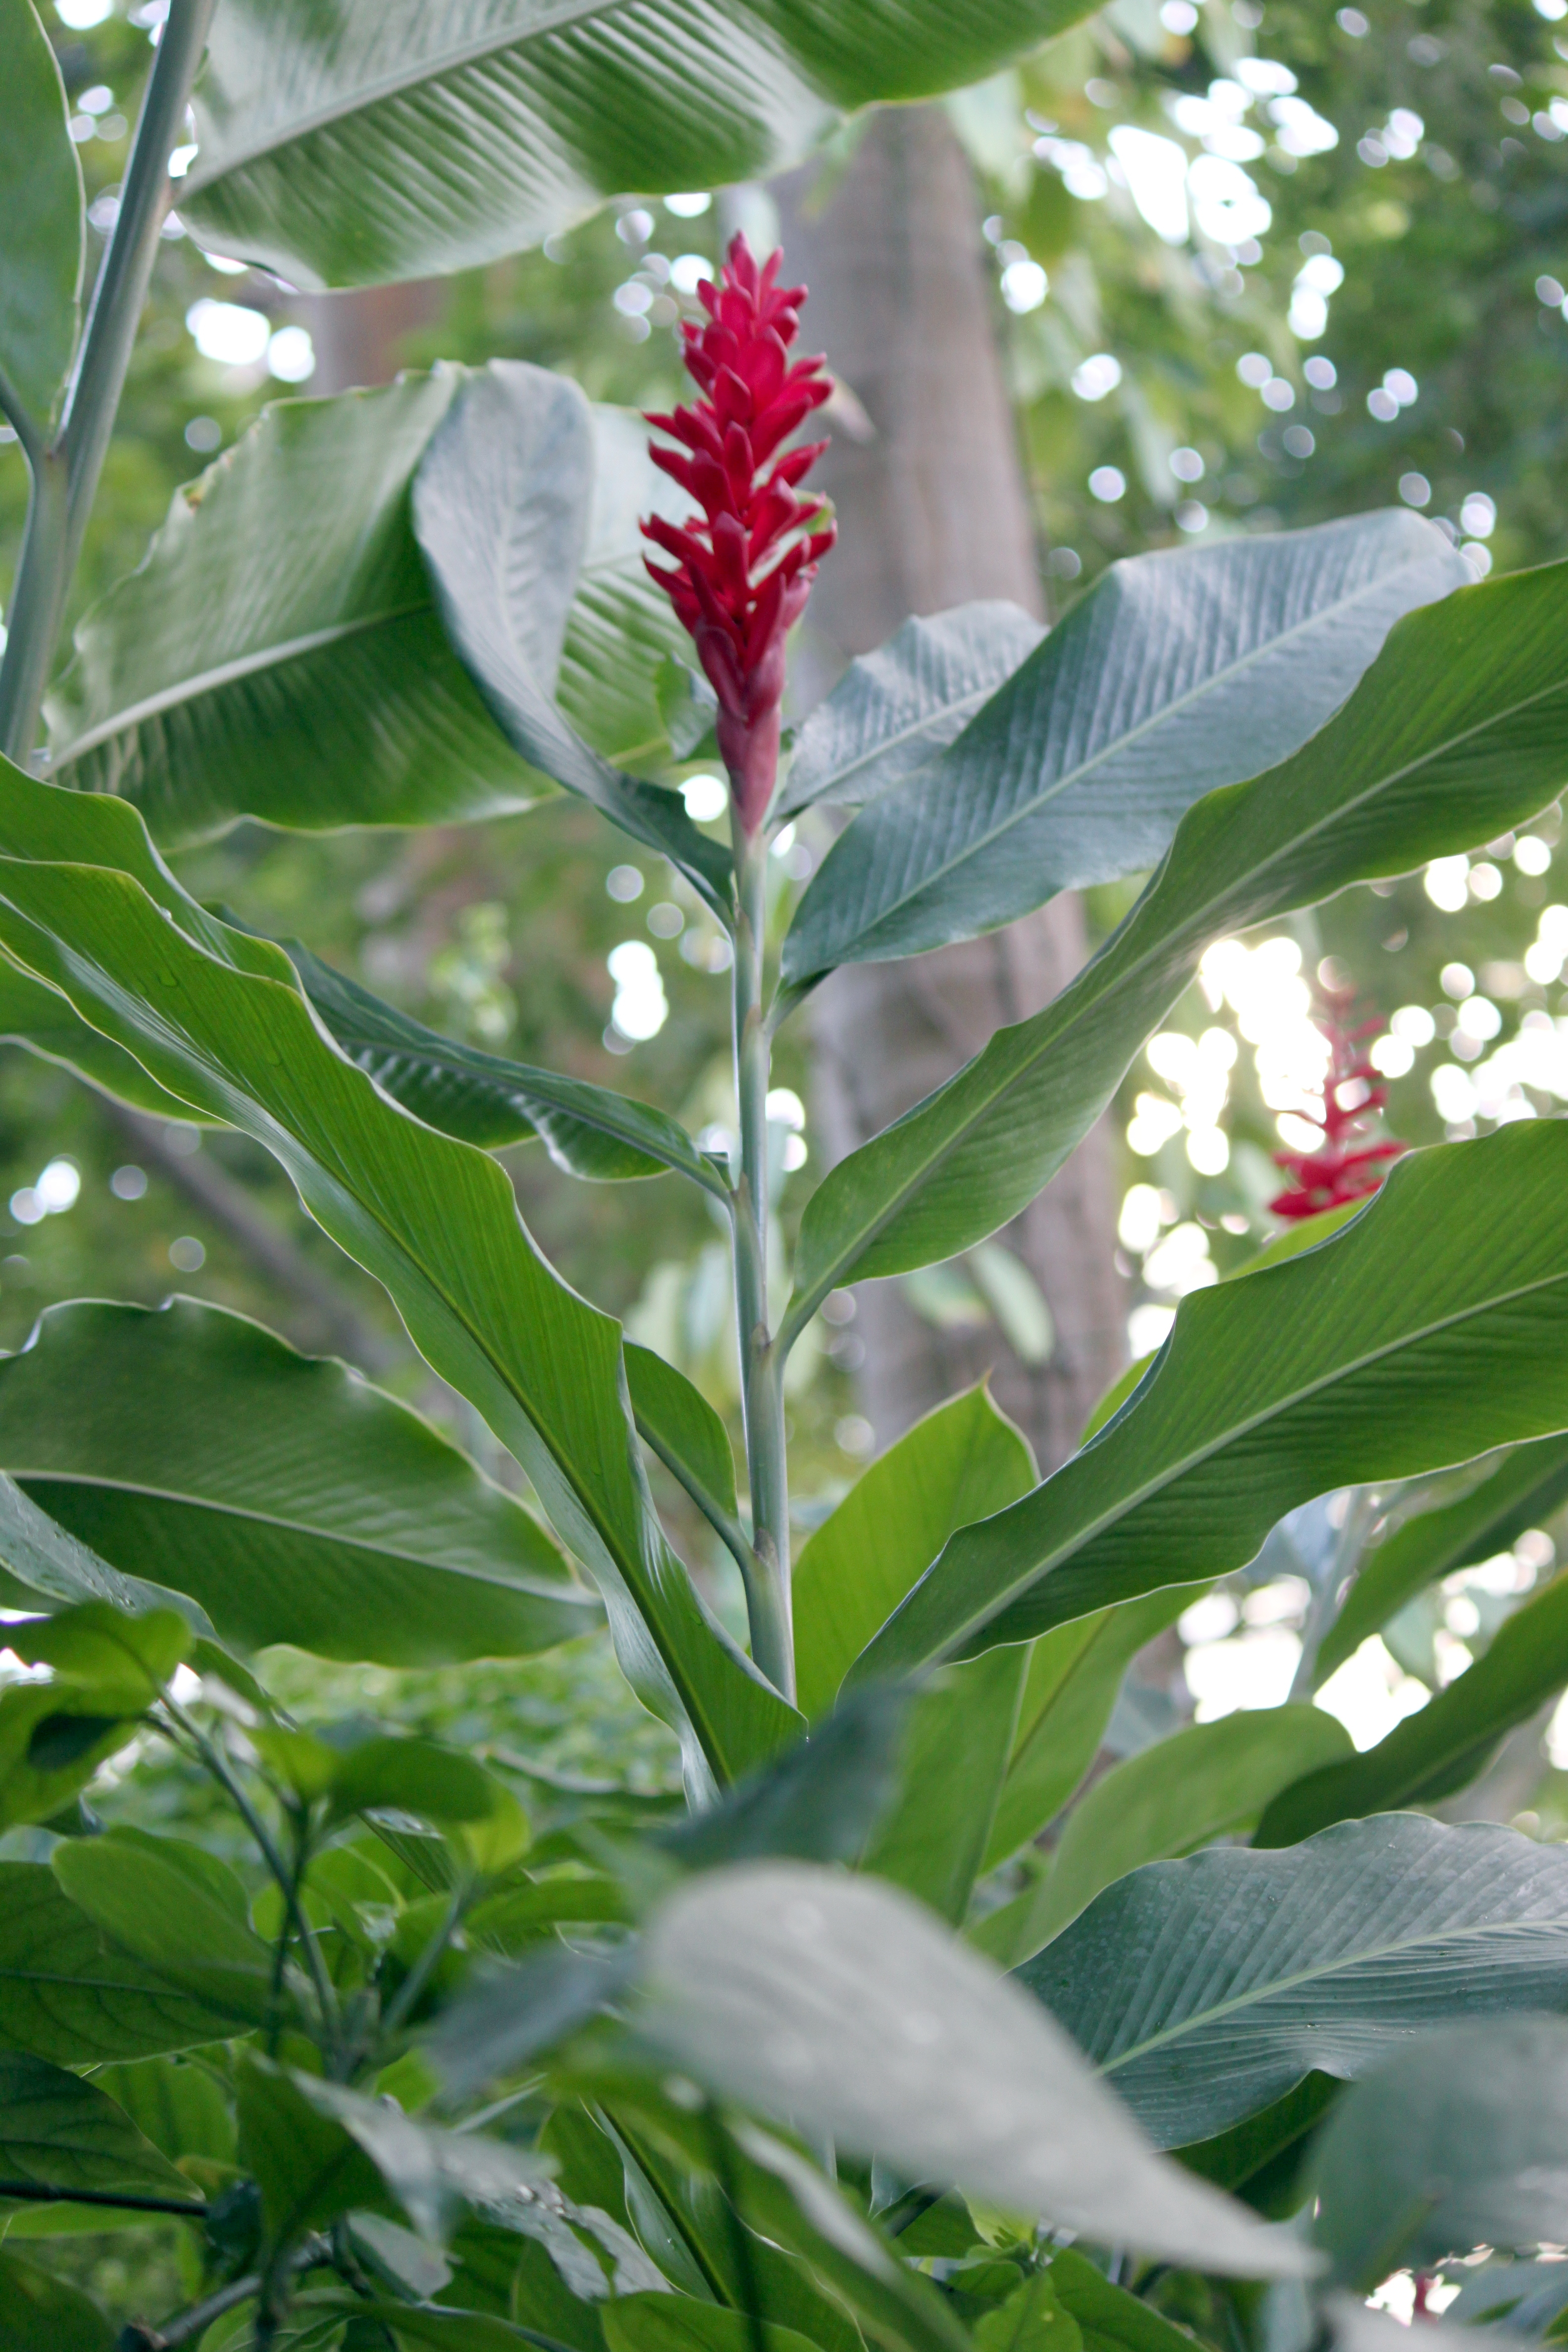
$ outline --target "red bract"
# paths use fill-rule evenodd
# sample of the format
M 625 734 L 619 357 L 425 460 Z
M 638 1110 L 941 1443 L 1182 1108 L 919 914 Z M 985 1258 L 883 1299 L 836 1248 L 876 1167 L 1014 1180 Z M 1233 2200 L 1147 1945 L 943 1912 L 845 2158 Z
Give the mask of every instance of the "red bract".
M 1387 1089 L 1378 1084 L 1375 1067 L 1359 1054 L 1359 1042 L 1380 1025 L 1374 1022 L 1347 1032 L 1329 1016 L 1317 1023 L 1331 1047 L 1331 1066 L 1325 1083 L 1321 1143 L 1309 1152 L 1278 1152 L 1274 1160 L 1290 1178 L 1287 1188 L 1268 1204 L 1274 1214 L 1293 1222 L 1368 1197 L 1382 1183 L 1387 1162 L 1409 1148 L 1400 1140 L 1366 1141 L 1370 1120 L 1385 1104 Z M 1368 1090 L 1352 1109 L 1341 1107 L 1339 1090 L 1361 1083 Z
M 795 488 L 826 443 L 773 453 L 832 390 L 820 357 L 787 361 L 806 289 L 778 288 L 779 252 L 760 268 L 742 235 L 729 248 L 718 286 L 706 280 L 697 289 L 709 322 L 683 326 L 686 366 L 704 395 L 694 404 L 646 420 L 682 446 L 650 445 L 653 460 L 695 499 L 704 510 L 679 528 L 656 516 L 641 526 L 644 535 L 677 562 L 673 572 L 644 560 L 689 634 L 719 701 L 717 733 L 742 830 L 749 837 L 762 823 L 776 782 L 786 634 L 804 609 L 819 557 L 834 543 L 834 526 L 821 523 L 825 501 L 797 497 Z

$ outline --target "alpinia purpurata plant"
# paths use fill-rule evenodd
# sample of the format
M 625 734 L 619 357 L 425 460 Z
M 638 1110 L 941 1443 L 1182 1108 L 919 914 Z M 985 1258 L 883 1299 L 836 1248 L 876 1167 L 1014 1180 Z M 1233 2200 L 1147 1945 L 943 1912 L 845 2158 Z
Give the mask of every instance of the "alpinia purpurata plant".
M 942 1263 L 998 1232 L 1069 1157 L 1215 940 L 1522 824 L 1568 777 L 1568 566 L 1487 581 L 1408 510 L 1120 562 L 1051 632 L 995 604 L 910 622 L 786 738 L 779 730 L 786 637 L 828 530 L 802 485 L 820 365 L 789 359 L 800 301 L 739 245 L 686 339 L 701 398 L 664 421 L 658 464 L 563 377 L 508 362 L 275 407 L 188 492 L 55 675 L 60 613 L 135 327 L 192 87 L 198 151 L 180 197 L 191 230 L 310 285 L 363 283 L 485 260 L 568 220 L 591 189 L 689 186 L 785 163 L 852 108 L 977 80 L 1072 18 L 1071 0 L 996 0 L 912 14 L 897 0 L 607 0 L 586 16 L 310 0 L 171 0 L 101 276 L 80 334 L 81 199 L 58 70 L 30 0 L 7 0 L 0 156 L 24 156 L 29 194 L 0 256 L 0 400 L 32 471 L 32 507 L 0 683 L 0 987 L 5 1026 L 121 1102 L 247 1135 L 279 1160 L 320 1228 L 384 1286 L 419 1350 L 520 1465 L 526 1503 L 360 1376 L 200 1302 L 57 1307 L 0 1370 L 0 1555 L 20 1679 L 0 1693 L 0 1824 L 37 1828 L 0 1860 L 0 2331 L 17 2344 L 110 2344 L 92 2299 L 17 2249 L 28 2231 L 153 2213 L 186 2234 L 192 2299 L 122 2346 L 573 2347 L 575 2352 L 963 2352 L 964 2344 L 1290 2352 L 1387 2332 L 1353 2297 L 1401 2265 L 1565 2239 L 1557 2158 L 1568 1984 L 1568 1863 L 1560 1845 L 1430 1814 L 1568 1680 L 1568 1583 L 1531 1591 L 1467 1672 L 1362 1755 L 1329 1714 L 1294 1703 L 1177 1730 L 1084 1788 L 1130 1658 L 1211 1583 L 1284 1544 L 1318 1581 L 1305 1685 L 1434 1582 L 1505 1549 L 1568 1495 L 1568 1129 L 1544 1119 L 1394 1160 L 1379 1190 L 1304 1222 L 1237 1278 L 1187 1297 L 1166 1343 L 1048 1478 L 982 1388 L 951 1399 L 875 1461 L 792 1560 L 782 1378 L 830 1291 Z M 732 940 L 737 1158 L 707 1153 L 667 1109 L 452 1044 L 313 957 L 239 929 L 190 896 L 161 853 L 248 816 L 283 828 L 475 823 L 531 801 L 541 770 L 681 875 Z M 772 1041 L 829 971 L 995 930 L 1068 887 L 1148 873 L 1129 916 L 1069 985 L 819 1181 L 786 1268 L 768 1212 Z M 273 1643 L 390 1665 L 521 1656 L 605 1620 L 631 1684 L 682 1738 L 690 1814 L 534 1783 L 535 1843 L 501 1759 L 283 1715 L 247 1660 Z M 537 1136 L 565 1181 L 668 1178 L 700 1189 L 730 1235 L 744 1386 L 744 1470 L 710 1402 L 553 1273 L 494 1154 Z M 249 1842 L 251 1877 L 190 1840 L 101 1828 L 80 1799 L 102 1760 L 170 1745 L 215 1780 Z M 721 1624 L 656 1507 L 657 1457 L 743 1575 L 750 1639 Z M 769 841 L 818 801 L 855 810 L 793 908 L 763 888 Z M 580 583 L 595 475 L 651 523 L 657 586 L 635 538 Z M 729 839 L 691 821 L 676 787 L 710 725 L 732 781 Z M 1313 1500 L 1354 1487 L 1357 1536 L 1307 1558 Z M 1560 2307 L 1548 2263 L 1500 2284 L 1527 2335 Z M 699 654 L 673 701 L 652 680 L 685 627 Z M 1474 1463 L 1458 1496 L 1409 1483 Z

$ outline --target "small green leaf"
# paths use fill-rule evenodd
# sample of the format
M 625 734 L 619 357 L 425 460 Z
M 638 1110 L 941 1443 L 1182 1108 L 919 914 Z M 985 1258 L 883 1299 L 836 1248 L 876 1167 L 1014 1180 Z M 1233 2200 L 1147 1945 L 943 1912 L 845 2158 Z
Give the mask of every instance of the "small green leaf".
M 262 1761 L 277 1780 L 307 1805 L 325 1795 L 337 1779 L 342 1760 L 338 1752 L 312 1735 L 276 1725 L 264 1724 L 249 1727 L 247 1736 Z
M 403 2209 L 388 2195 L 380 2170 L 339 2120 L 303 2096 L 301 2079 L 247 2051 L 236 2066 L 239 2160 L 256 2182 L 260 2195 L 266 2245 L 274 2253 L 294 2243 L 310 2230 L 329 2226 L 349 2210 L 365 2209 L 397 2220 Z
M 1192 2341 L 1184 2329 L 1172 2325 L 1140 2296 L 1114 2284 L 1089 2258 L 1073 2249 L 1059 2249 L 1051 2255 L 1048 2274 L 1058 2303 L 1079 2327 L 1084 2352 L 1181 2352 L 1182 2346 Z
M 4 2308 L 6 2352 L 113 2352 L 116 2333 L 97 2305 L 86 2294 L 65 2280 L 8 2252 L 0 2252 L 0 2304 Z
M 0 1826 L 42 1821 L 61 1810 L 89 1780 L 100 1762 L 136 1737 L 138 1721 L 96 1707 L 90 1698 L 49 1684 L 26 1683 L 0 1693 Z
M 174 1611 L 153 1611 L 137 1616 L 102 1601 L 90 1601 L 51 1617 L 15 1622 L 6 1628 L 5 1645 L 26 1663 L 52 1667 L 57 1681 L 91 1686 L 96 1693 L 122 1700 L 130 1709 L 145 1707 L 157 1697 L 179 1664 L 192 1654 L 195 1638 L 186 1621 Z
M 53 421 L 77 341 L 85 242 L 82 177 L 76 152 L 66 128 L 69 107 L 53 49 L 31 0 L 5 0 L 0 15 L 5 70 L 0 88 L 0 216 L 5 220 L 5 268 L 0 279 L 0 363 L 43 436 Z
M 741 1536 L 734 1459 L 727 1429 L 716 1411 L 684 1375 L 652 1350 L 626 1340 L 623 1347 L 628 1387 L 638 1432 L 711 1521 L 727 1522 Z
M 173 2163 L 190 2156 L 228 2165 L 236 2159 L 236 2132 L 229 2102 L 216 2074 L 205 2063 L 174 2057 L 155 2057 L 132 2063 L 120 2063 L 97 2069 L 92 2081 L 124 2110 L 135 2126 Z
M 200 2208 L 190 2185 L 110 2096 L 77 2075 L 32 2055 L 0 2053 L 0 2179 L 65 2191 L 120 2192 L 184 2200 Z
M 803 1861 L 856 1863 L 900 1792 L 900 1754 L 909 1727 L 910 1696 L 898 1689 L 861 1694 L 812 1728 L 809 1737 L 725 1793 L 719 1805 L 701 1811 L 663 1835 L 658 1844 L 688 1869 L 704 1870 L 765 1856 L 785 1856 Z
M 143 1960 L 174 1990 L 194 1994 L 204 2006 L 231 2020 L 231 2032 L 259 2023 L 268 2011 L 272 1954 L 217 1892 L 209 1871 L 196 1872 L 188 1859 L 193 1851 L 207 1863 L 199 1849 L 181 1851 L 179 1841 L 112 1836 L 61 1842 L 50 1862 L 64 1892 L 119 1945 Z
M 478 1837 L 479 1849 L 512 1860 L 527 1844 L 527 1820 L 505 1786 L 468 1757 L 423 1738 L 389 1736 L 372 1738 L 353 1748 L 340 1761 L 332 1781 L 329 1819 L 335 1822 L 363 1811 L 381 1810 L 407 1812 Z
M 0 2044 L 25 2050 L 59 2064 L 79 2066 L 183 2049 L 224 2038 L 237 2030 L 234 2014 L 177 1987 L 124 1947 L 109 1941 L 83 1909 L 68 1898 L 53 1872 L 44 1865 L 0 1862 Z

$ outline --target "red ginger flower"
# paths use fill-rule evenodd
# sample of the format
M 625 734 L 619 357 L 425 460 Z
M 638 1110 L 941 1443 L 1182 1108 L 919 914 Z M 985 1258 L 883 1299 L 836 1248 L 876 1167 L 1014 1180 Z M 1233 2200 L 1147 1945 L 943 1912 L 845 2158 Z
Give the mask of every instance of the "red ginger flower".
M 1342 1028 L 1331 1015 L 1317 1024 L 1331 1047 L 1330 1069 L 1325 1081 L 1321 1142 L 1310 1152 L 1278 1152 L 1275 1163 L 1288 1173 L 1289 1183 L 1268 1205 L 1273 1214 L 1294 1222 L 1365 1198 L 1377 1190 L 1386 1171 L 1383 1165 L 1409 1148 L 1401 1140 L 1365 1141 L 1370 1119 L 1385 1106 L 1386 1088 L 1377 1084 L 1375 1067 L 1358 1053 L 1359 1041 L 1380 1025 L 1373 1021 L 1352 1032 Z M 1368 1089 L 1351 1109 L 1340 1105 L 1340 1090 L 1359 1085 Z
M 705 280 L 698 289 L 709 323 L 683 325 L 686 366 L 704 395 L 694 404 L 646 420 L 683 445 L 678 450 L 650 444 L 652 459 L 699 502 L 704 511 L 679 528 L 656 516 L 641 525 L 643 534 L 677 562 L 673 572 L 644 561 L 694 640 L 700 663 L 719 698 L 717 733 L 743 833 L 750 837 L 763 821 L 776 781 L 786 634 L 803 611 L 819 559 L 837 535 L 830 521 L 813 530 L 826 502 L 795 496 L 796 487 L 827 443 L 797 447 L 769 463 L 784 441 L 832 391 L 820 357 L 788 360 L 806 289 L 778 289 L 779 252 L 760 268 L 743 236 L 734 236 L 717 284 Z

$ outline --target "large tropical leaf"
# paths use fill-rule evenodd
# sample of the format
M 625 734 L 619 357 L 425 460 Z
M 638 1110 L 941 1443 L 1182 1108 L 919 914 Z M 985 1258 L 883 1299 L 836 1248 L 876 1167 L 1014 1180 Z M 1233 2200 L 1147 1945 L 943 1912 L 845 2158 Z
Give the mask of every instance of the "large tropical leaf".
M 1131 1398 L 1092 1442 L 1016 1506 L 957 1534 L 858 1662 L 853 1680 L 1025 1639 L 1110 1602 L 1239 1568 L 1256 1555 L 1270 1528 L 1292 1507 L 1341 1485 L 1390 1481 L 1469 1457 L 1477 1449 L 1568 1426 L 1568 1241 L 1560 1209 L 1568 1173 L 1568 1129 L 1547 1122 L 1512 1125 L 1489 1139 L 1409 1154 L 1363 1213 L 1316 1248 L 1184 1300 L 1172 1336 Z
M 1194 1724 L 1116 1765 L 1095 1783 L 1070 1814 L 1055 1847 L 1036 1921 L 1042 1945 L 1067 1926 L 1103 1888 L 1146 1864 L 1179 1855 L 1250 1830 L 1279 1790 L 1309 1773 L 1354 1755 L 1349 1735 L 1336 1719 L 1312 1706 L 1290 1706 L 1239 1711 L 1213 1723 Z
M 583 1179 L 605 1181 L 643 1178 L 676 1169 L 720 1197 L 729 1194 L 725 1181 L 670 1115 L 603 1087 L 465 1047 L 390 1006 L 291 940 L 284 943 L 307 997 L 344 1053 L 413 1115 L 447 1134 L 489 1150 L 539 1137 L 557 1166 Z M 0 972 L 0 1004 L 4 1003 L 5 975 Z
M 71 2067 L 143 2057 L 223 2039 L 236 2030 L 233 2014 L 174 1984 L 129 1951 L 110 1942 L 86 1913 L 68 1898 L 52 1872 L 40 1864 L 0 1862 L 0 2044 Z
M 1039 1013 L 999 1034 L 953 1079 L 830 1171 L 805 1212 L 788 1332 L 797 1331 L 835 1285 L 939 1262 L 982 1239 L 1018 1212 L 1060 1166 L 1104 1108 L 1140 1044 L 1190 979 L 1206 942 L 1363 879 L 1401 871 L 1521 823 L 1568 777 L 1568 564 L 1465 588 L 1395 624 L 1382 652 L 1342 711 L 1296 756 L 1252 782 L 1212 793 L 1184 817 L 1158 875 L 1123 926 L 1073 984 Z
M 4 0 L 0 14 L 6 68 L 0 89 L 0 216 L 5 220 L 5 268 L 0 278 L 0 368 L 41 432 L 51 422 L 76 344 L 85 236 L 80 166 L 66 127 L 68 107 L 54 52 L 30 0 Z
M 302 287 L 358 284 L 456 270 L 533 244 L 619 191 L 700 189 L 763 176 L 799 158 L 847 112 L 876 100 L 918 98 L 976 80 L 1085 14 L 1079 0 L 970 0 L 912 14 L 903 0 L 570 0 L 542 14 L 535 0 L 486 0 L 478 7 L 395 0 L 233 0 L 216 23 L 196 105 L 200 154 L 181 192 L 181 216 L 217 248 L 268 264 Z
M 1429 1585 L 1509 1549 L 1527 1528 L 1542 1526 L 1568 1497 L 1568 1436 L 1551 1436 L 1517 1448 L 1492 1465 L 1488 1475 L 1454 1502 L 1416 1512 L 1374 1549 L 1362 1565 L 1347 1598 L 1319 1650 L 1314 1671 L 1320 1684 L 1412 1598 Z
M 0 955 L 0 1041 L 21 1045 L 39 1057 L 65 1067 L 102 1091 L 161 1118 L 190 1119 L 189 1108 L 157 1085 L 131 1055 L 83 1022 L 64 997 Z
M 419 1416 L 334 1360 L 310 1360 L 248 1318 L 184 1298 L 155 1311 L 94 1302 L 47 1309 L 25 1350 L 0 1360 L 0 1464 L 63 1527 L 122 1570 L 154 1563 L 163 1582 L 198 1600 L 222 1637 L 247 1649 L 282 1641 L 322 1655 L 405 1666 L 533 1651 L 592 1627 L 599 1612 L 539 1523 Z
M 786 816 L 816 803 L 855 804 L 872 800 L 923 766 L 954 740 L 1036 647 L 1045 634 L 1041 625 L 1016 604 L 986 599 L 905 622 L 882 647 L 852 662 L 844 677 L 801 728 L 775 812 Z
M 679 795 L 616 770 L 569 724 L 552 696 L 570 599 L 584 551 L 593 456 L 590 412 L 582 393 L 568 379 L 524 363 L 494 361 L 468 385 L 433 437 L 414 485 L 414 521 L 447 629 L 503 733 L 522 757 L 592 803 L 632 837 L 674 859 L 721 912 L 729 900 L 731 861 L 722 846 L 697 832 Z
M 756 1864 L 700 1878 L 670 1898 L 650 1922 L 640 1964 L 650 1997 L 637 2018 L 641 2031 L 701 2084 L 863 2156 L 876 2152 L 907 2179 L 966 2186 L 999 2206 L 1210 2269 L 1255 2275 L 1289 2275 L 1302 2257 L 1205 2186 L 1160 2163 L 1070 2048 L 1019 1991 L 903 1896 L 872 1881 L 798 1864 Z
M 1424 2026 L 1568 2006 L 1568 1853 L 1486 1823 L 1450 1828 L 1421 1816 L 1403 1814 L 1335 1827 L 1300 1846 L 1272 1853 L 1229 1848 L 1147 1866 L 1117 1882 L 1019 1974 L 1100 2068 L 1157 2143 L 1169 2147 L 1212 2137 L 1279 2098 L 1311 2071 L 1353 2079 Z
M 1484 1769 L 1506 1731 L 1527 1720 L 1568 1682 L 1568 1577 L 1560 1577 L 1508 1619 L 1480 1658 L 1415 1714 L 1405 1718 L 1375 1747 L 1342 1761 L 1324 1763 L 1277 1794 L 1260 1821 L 1255 1841 L 1259 1846 L 1286 1846 L 1338 1821 L 1436 1800 L 1463 1787 Z
M 473 1402 L 526 1468 L 553 1525 L 600 1584 L 626 1671 L 650 1703 L 691 1730 L 691 1768 L 728 1779 L 785 1740 L 800 1720 L 720 1631 L 659 1532 L 637 1452 L 621 1368 L 618 1328 L 559 1282 L 531 1243 L 505 1174 L 488 1156 L 408 1118 L 333 1046 L 314 1020 L 281 950 L 229 929 L 190 901 L 157 859 L 136 814 L 119 800 L 37 783 L 8 765 L 0 770 L 0 939 L 12 955 L 69 996 L 77 1010 L 141 1059 L 169 1089 L 249 1132 L 285 1165 L 310 1214 L 388 1287 L 416 1342 L 438 1371 Z
M 897 958 L 993 929 L 1028 912 L 1056 892 L 1151 867 L 1164 852 L 1182 814 L 1206 791 L 1256 774 L 1296 751 L 1347 696 L 1399 615 L 1465 583 L 1464 558 L 1425 520 L 1401 509 L 1285 534 L 1146 554 L 1116 563 L 1012 676 L 942 758 L 868 808 L 839 838 L 804 896 L 783 950 L 784 978 L 798 983 L 843 961 Z
M 199 2202 L 187 2181 L 104 2093 L 74 2074 L 30 2054 L 0 2052 L 0 2179 L 63 2191 L 126 2192 L 183 2200 L 199 2210 Z
M 1568 2026 L 1557 2019 L 1520 2019 L 1454 2025 L 1422 2036 L 1352 2087 L 1340 2102 L 1313 2154 L 1310 2171 L 1318 2200 L 1312 2236 L 1331 2259 L 1333 2279 L 1365 2294 L 1397 2268 L 1432 2268 L 1446 2256 L 1468 2253 L 1478 2245 L 1506 2247 L 1560 2241 L 1568 2221 Z

